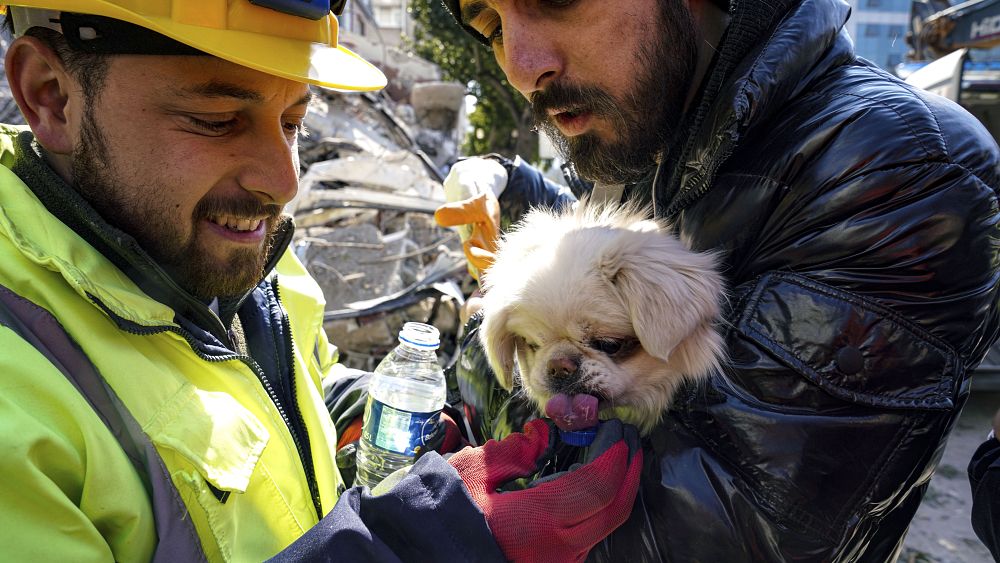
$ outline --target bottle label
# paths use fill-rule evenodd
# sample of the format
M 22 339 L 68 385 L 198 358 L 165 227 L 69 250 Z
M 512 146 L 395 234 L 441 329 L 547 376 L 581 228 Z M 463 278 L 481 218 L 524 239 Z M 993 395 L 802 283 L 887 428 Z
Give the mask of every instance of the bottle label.
M 421 413 L 396 409 L 369 396 L 366 412 L 369 416 L 364 421 L 362 432 L 362 439 L 376 447 L 406 456 L 416 456 L 432 438 L 437 427 L 440 411 Z

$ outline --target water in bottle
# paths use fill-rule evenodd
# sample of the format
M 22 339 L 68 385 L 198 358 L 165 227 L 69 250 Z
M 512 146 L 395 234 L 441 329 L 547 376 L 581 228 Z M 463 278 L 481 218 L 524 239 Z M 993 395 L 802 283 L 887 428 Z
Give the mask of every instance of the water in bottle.
M 373 487 L 392 472 L 412 464 L 435 430 L 446 396 L 445 378 L 435 352 L 439 345 L 439 332 L 434 326 L 411 322 L 404 325 L 399 335 L 399 345 L 386 356 L 376 368 L 369 387 L 369 395 L 364 414 L 361 438 L 357 455 L 357 471 L 356 484 Z

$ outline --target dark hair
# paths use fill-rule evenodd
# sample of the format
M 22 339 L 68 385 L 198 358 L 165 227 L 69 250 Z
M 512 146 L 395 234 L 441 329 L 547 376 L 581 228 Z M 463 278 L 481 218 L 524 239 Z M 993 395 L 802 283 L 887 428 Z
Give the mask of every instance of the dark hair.
M 108 70 L 111 55 L 88 53 L 72 49 L 63 35 L 51 29 L 40 27 L 32 27 L 22 34 L 36 38 L 50 48 L 60 60 L 67 70 L 80 84 L 87 104 L 99 95 L 104 85 Z M 9 7 L 2 25 L 2 31 L 8 37 L 13 37 L 14 33 L 12 16 Z

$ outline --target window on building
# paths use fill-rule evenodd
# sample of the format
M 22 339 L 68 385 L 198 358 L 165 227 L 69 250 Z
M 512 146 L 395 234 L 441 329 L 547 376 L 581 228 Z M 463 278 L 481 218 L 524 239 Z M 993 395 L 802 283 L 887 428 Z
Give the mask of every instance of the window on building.
M 391 5 L 389 6 L 377 6 L 373 14 L 378 25 L 383 28 L 402 28 L 403 18 L 402 7 L 398 5 Z

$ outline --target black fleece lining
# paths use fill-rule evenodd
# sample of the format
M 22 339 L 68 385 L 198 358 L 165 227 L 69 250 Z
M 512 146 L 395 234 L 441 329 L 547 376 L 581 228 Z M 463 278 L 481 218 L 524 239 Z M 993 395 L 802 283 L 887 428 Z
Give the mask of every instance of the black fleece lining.
M 794 6 L 799 4 L 802 0 L 731 0 L 729 4 L 730 22 L 721 39 L 714 59 L 694 106 L 694 111 L 688 112 L 686 118 L 679 129 L 685 135 L 669 146 L 669 153 L 659 166 L 654 184 L 654 196 L 658 214 L 662 214 L 670 206 L 671 215 L 679 212 L 683 206 L 674 205 L 677 199 L 686 197 L 687 186 L 681 186 L 681 181 L 687 168 L 683 164 L 688 161 L 691 151 L 698 145 L 700 129 L 715 103 L 718 96 L 736 68 L 767 34 L 777 26 Z

